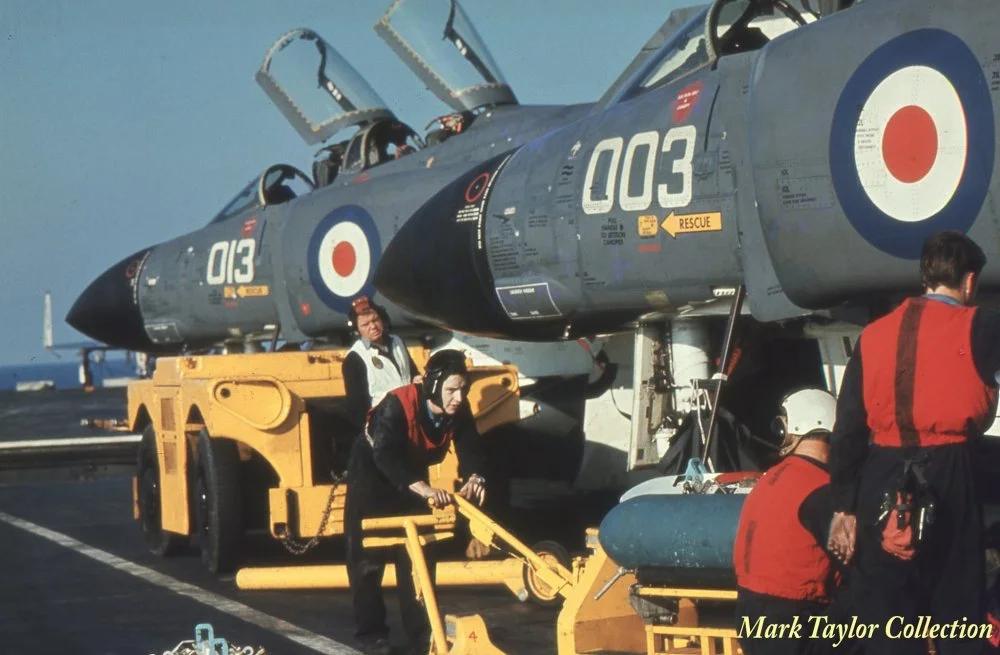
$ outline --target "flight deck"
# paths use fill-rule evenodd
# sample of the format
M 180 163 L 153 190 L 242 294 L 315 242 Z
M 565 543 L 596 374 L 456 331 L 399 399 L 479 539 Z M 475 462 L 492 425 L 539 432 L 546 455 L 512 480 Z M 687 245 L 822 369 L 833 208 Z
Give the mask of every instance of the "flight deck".
M 0 596 L 0 651 L 23 654 L 78 653 L 117 655 L 171 652 L 181 641 L 193 640 L 196 624 L 212 624 L 215 637 L 270 654 L 353 654 L 351 598 L 347 590 L 243 591 L 236 587 L 235 575 L 214 576 L 201 565 L 196 550 L 170 558 L 159 558 L 148 551 L 133 515 L 132 496 L 132 465 L 83 461 L 0 471 L 0 577 L 5 581 Z M 79 424 L 84 417 L 120 417 L 125 407 L 124 389 L 101 389 L 89 394 L 79 391 L 0 393 L 0 446 L 18 441 L 122 437 L 122 433 L 95 431 Z M 480 612 L 487 622 L 494 642 L 509 653 L 555 653 L 557 609 L 520 602 L 504 587 L 438 590 L 443 612 Z M 266 535 L 249 535 L 247 566 L 280 566 L 342 562 L 342 548 L 335 539 L 295 558 Z M 385 593 L 394 646 L 405 647 L 394 588 Z M 537 520 L 540 525 L 552 526 L 552 515 Z

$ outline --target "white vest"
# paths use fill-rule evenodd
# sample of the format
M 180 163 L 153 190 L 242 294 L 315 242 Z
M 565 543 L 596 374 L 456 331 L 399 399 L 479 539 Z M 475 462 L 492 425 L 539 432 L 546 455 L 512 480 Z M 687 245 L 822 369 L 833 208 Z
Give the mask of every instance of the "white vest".
M 390 347 L 393 355 L 399 366 L 399 371 L 391 360 L 381 354 L 378 348 L 374 346 L 366 346 L 364 340 L 358 339 L 350 350 L 360 356 L 366 367 L 369 394 L 371 398 L 371 406 L 375 407 L 384 397 L 388 392 L 411 383 L 414 374 L 409 368 L 409 354 L 402 340 L 394 335 L 390 335 Z

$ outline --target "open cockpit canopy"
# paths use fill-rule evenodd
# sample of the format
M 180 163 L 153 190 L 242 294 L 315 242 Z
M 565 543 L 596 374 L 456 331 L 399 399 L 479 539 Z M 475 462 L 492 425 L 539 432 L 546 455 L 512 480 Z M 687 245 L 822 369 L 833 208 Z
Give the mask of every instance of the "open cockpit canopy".
M 374 26 L 375 31 L 427 86 L 440 99 L 457 112 L 477 109 L 482 106 L 517 103 L 516 98 L 482 40 L 457 0 L 395 0 L 386 13 Z
M 294 128 L 308 144 L 316 144 L 326 140 L 343 129 L 395 117 L 386 104 L 357 71 L 326 41 L 310 29 L 297 29 L 284 34 L 271 46 L 255 79 Z

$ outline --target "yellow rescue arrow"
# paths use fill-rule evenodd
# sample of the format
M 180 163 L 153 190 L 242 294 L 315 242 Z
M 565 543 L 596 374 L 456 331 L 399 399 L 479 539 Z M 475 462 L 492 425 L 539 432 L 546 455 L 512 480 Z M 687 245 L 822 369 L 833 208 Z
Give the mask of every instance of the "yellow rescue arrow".
M 269 295 L 269 287 L 266 285 L 260 285 L 256 286 L 241 286 L 236 289 L 237 296 L 241 298 L 250 297 L 263 297 Z
M 722 217 L 721 212 L 711 212 L 688 214 L 678 214 L 671 212 L 660 225 L 672 238 L 676 238 L 677 234 L 717 231 L 722 231 Z

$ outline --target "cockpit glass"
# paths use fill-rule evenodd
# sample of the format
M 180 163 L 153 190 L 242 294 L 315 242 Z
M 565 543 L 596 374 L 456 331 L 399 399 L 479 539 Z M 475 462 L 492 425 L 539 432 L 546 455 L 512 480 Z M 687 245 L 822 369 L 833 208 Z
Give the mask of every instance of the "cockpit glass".
M 720 39 L 725 36 L 731 26 L 739 20 L 747 11 L 750 5 L 750 0 L 720 0 L 724 3 L 719 12 L 718 27 L 718 35 Z
M 756 15 L 748 24 L 748 28 L 759 28 L 770 41 L 785 33 L 797 29 L 800 25 L 780 11 L 774 9 L 773 13 Z M 808 23 L 816 21 L 815 15 L 804 9 L 798 9 L 799 2 L 789 2 L 788 4 L 799 13 L 804 22 Z
M 258 82 L 288 119 L 310 144 L 326 139 L 342 129 L 364 122 L 392 116 L 385 103 L 374 90 L 336 49 L 314 32 L 306 29 L 298 29 L 283 35 L 272 46 L 256 76 Z
M 259 181 L 259 177 L 255 177 L 252 181 L 247 184 L 219 213 L 216 217 L 212 219 L 211 223 L 218 223 L 238 214 L 251 207 L 260 205 L 258 195 Z
M 702 66 L 709 62 L 704 23 L 702 19 L 691 22 L 687 29 L 674 36 L 663 50 L 659 65 L 640 83 L 638 93 L 665 85 Z
M 463 95 L 481 94 L 484 89 L 503 90 L 503 98 L 489 97 L 489 102 L 513 102 L 513 96 L 498 66 L 461 6 L 456 0 L 396 0 L 375 27 L 376 31 L 428 85 L 437 95 L 457 109 L 474 109 L 483 98 L 464 100 Z
M 262 187 L 266 205 L 280 204 L 289 200 L 307 195 L 314 189 L 313 182 L 294 167 L 286 165 L 274 165 L 265 172 Z

